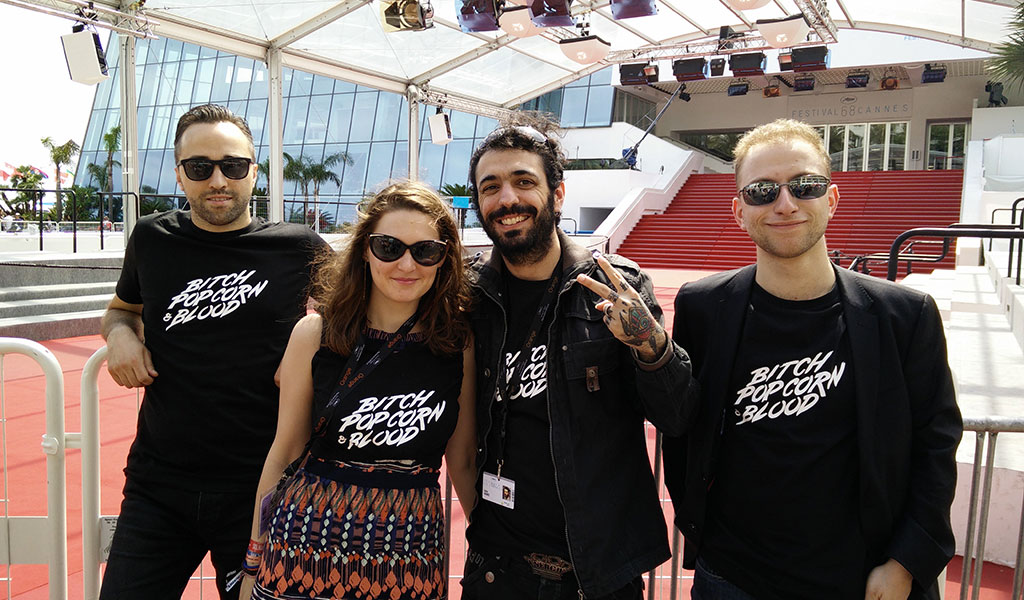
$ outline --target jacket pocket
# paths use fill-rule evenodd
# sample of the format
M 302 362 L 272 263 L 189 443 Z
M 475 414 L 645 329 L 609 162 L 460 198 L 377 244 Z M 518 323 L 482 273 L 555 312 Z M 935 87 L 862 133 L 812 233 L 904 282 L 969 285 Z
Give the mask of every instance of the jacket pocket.
M 563 347 L 566 377 L 573 385 L 582 380 L 588 392 L 597 392 L 606 386 L 611 386 L 614 380 L 609 376 L 619 368 L 621 347 L 622 343 L 613 337 L 582 341 L 568 344 Z

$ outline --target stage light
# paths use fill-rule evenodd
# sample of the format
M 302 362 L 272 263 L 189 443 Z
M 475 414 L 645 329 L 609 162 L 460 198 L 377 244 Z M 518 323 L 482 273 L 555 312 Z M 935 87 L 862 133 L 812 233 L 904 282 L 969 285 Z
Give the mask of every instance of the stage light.
M 719 51 L 733 48 L 733 43 L 731 40 L 738 37 L 743 37 L 742 33 L 737 33 L 729 26 L 721 26 L 719 34 L 718 47 Z
M 507 6 L 506 4 L 498 18 L 499 27 L 506 33 L 518 37 L 529 37 L 541 33 L 541 30 L 533 24 L 531 19 L 532 15 L 531 9 L 527 6 Z
M 762 91 L 764 98 L 771 98 L 780 97 L 781 93 L 779 85 L 773 84 L 764 87 Z
M 380 6 L 382 27 L 383 31 L 390 32 L 416 30 L 422 30 L 432 27 L 433 9 L 429 1 L 408 0 L 383 1 Z
M 677 81 L 681 82 L 706 79 L 707 77 L 708 61 L 703 58 L 694 58 L 690 59 L 681 59 L 673 61 L 673 73 Z
M 711 76 L 720 76 L 724 74 L 724 72 L 726 61 L 724 58 L 712 58 L 709 63 L 709 70 Z
M 657 64 L 649 63 L 643 67 L 643 72 L 647 80 L 647 84 L 656 83 L 659 81 L 659 68 Z
M 586 35 L 579 38 L 560 40 L 559 46 L 565 56 L 570 59 L 581 64 L 591 64 L 605 58 L 609 52 L 610 48 L 610 44 L 599 37 L 595 35 Z
M 737 96 L 746 95 L 749 89 L 749 83 L 745 81 L 738 81 L 729 85 L 727 91 L 727 96 Z
M 617 20 L 637 17 L 658 15 L 655 0 L 611 0 L 611 10 L 613 19 Z
M 871 77 L 867 71 L 854 71 L 849 73 L 848 74 L 846 80 L 846 88 L 866 88 Z
M 495 31 L 499 29 L 497 13 L 494 0 L 462 0 L 462 5 L 457 14 L 457 19 L 462 32 L 476 32 Z
M 880 89 L 886 91 L 898 89 L 899 85 L 899 78 L 893 69 L 886 69 L 885 73 L 880 81 Z
M 815 86 L 815 79 L 813 75 L 806 75 L 795 78 L 793 88 L 794 92 L 812 91 Z
M 736 10 L 753 10 L 767 5 L 772 0 L 725 0 L 729 6 Z
M 572 0 L 532 0 L 529 5 L 532 11 L 532 22 L 538 27 L 575 27 L 575 21 L 571 15 L 569 6 Z
M 644 69 L 648 66 L 645 62 L 641 64 L 621 64 L 619 68 L 619 77 L 621 85 L 648 85 L 648 76 L 644 73 Z
M 989 93 L 988 104 L 989 107 L 993 107 L 1004 106 L 1008 104 L 1008 100 L 1003 93 L 1004 85 L 1000 82 L 987 81 L 984 90 Z
M 945 65 L 925 64 L 925 68 L 921 76 L 921 83 L 942 83 L 945 79 L 947 70 Z
M 685 91 L 686 87 L 685 83 L 682 83 L 679 88 L 678 93 L 678 97 L 683 101 L 688 103 L 691 99 L 691 95 Z
M 780 71 L 793 71 L 792 53 L 787 51 L 780 51 L 777 56 Z
M 800 47 L 792 49 L 791 54 L 792 70 L 795 72 L 803 72 L 821 70 L 827 69 L 829 64 L 829 49 L 825 46 L 812 46 L 808 47 Z
M 798 14 L 775 19 L 762 19 L 756 21 L 756 27 L 766 43 L 775 48 L 786 48 L 805 40 L 811 28 L 802 14 Z
M 765 60 L 765 54 L 761 52 L 756 53 L 734 54 L 729 58 L 729 66 L 731 71 L 734 76 L 756 76 L 764 74 Z

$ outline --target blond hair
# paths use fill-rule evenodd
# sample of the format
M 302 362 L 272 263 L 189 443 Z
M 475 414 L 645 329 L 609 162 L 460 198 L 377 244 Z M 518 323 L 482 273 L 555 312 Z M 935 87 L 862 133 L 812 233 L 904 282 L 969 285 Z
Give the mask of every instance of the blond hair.
M 776 144 L 794 141 L 801 141 L 809 144 L 820 159 L 825 176 L 831 176 L 831 168 L 830 159 L 821 136 L 816 129 L 804 122 L 791 119 L 778 119 L 769 123 L 758 126 L 744 134 L 737 143 L 734 150 L 734 163 L 735 171 L 738 177 L 745 160 L 754 147 L 764 144 Z

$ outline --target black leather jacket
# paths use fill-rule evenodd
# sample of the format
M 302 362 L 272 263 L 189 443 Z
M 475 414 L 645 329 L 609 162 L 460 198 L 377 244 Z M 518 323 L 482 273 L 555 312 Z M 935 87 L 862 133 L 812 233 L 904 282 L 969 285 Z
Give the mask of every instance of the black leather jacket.
M 551 425 L 550 440 L 558 493 L 565 512 L 567 544 L 580 587 L 587 596 L 601 596 L 613 592 L 670 557 L 666 527 L 648 456 L 644 425 L 645 418 L 667 434 L 679 434 L 697 396 L 688 356 L 674 342 L 668 356 L 663 356 L 655 370 L 645 370 L 635 360 L 629 347 L 617 340 L 603 323 L 603 313 L 595 309 L 597 296 L 574 280 L 581 272 L 607 284 L 607 279 L 588 251 L 560 233 L 563 274 L 548 337 L 548 412 Z M 496 250 L 470 261 L 476 305 L 471 318 L 475 336 L 478 396 L 477 413 L 480 469 L 486 463 L 496 377 L 506 351 L 507 323 L 502 281 L 503 261 Z M 643 297 L 655 318 L 663 321 L 661 309 L 654 298 L 652 282 L 634 262 L 610 254 L 607 258 Z M 599 390 L 587 391 L 587 370 L 596 367 Z

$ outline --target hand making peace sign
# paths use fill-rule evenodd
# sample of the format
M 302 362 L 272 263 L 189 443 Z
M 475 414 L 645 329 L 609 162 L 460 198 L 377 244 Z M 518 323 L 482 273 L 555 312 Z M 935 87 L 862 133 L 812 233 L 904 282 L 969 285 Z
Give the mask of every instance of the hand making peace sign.
M 598 252 L 594 250 L 594 256 L 598 264 L 610 280 L 612 288 L 586 275 L 580 274 L 576 280 L 602 298 L 594 306 L 605 313 L 604 322 L 616 338 L 635 349 L 638 356 L 646 362 L 653 362 L 664 353 L 667 335 L 664 329 L 653 316 L 641 297 L 626 281 L 624 277 Z

